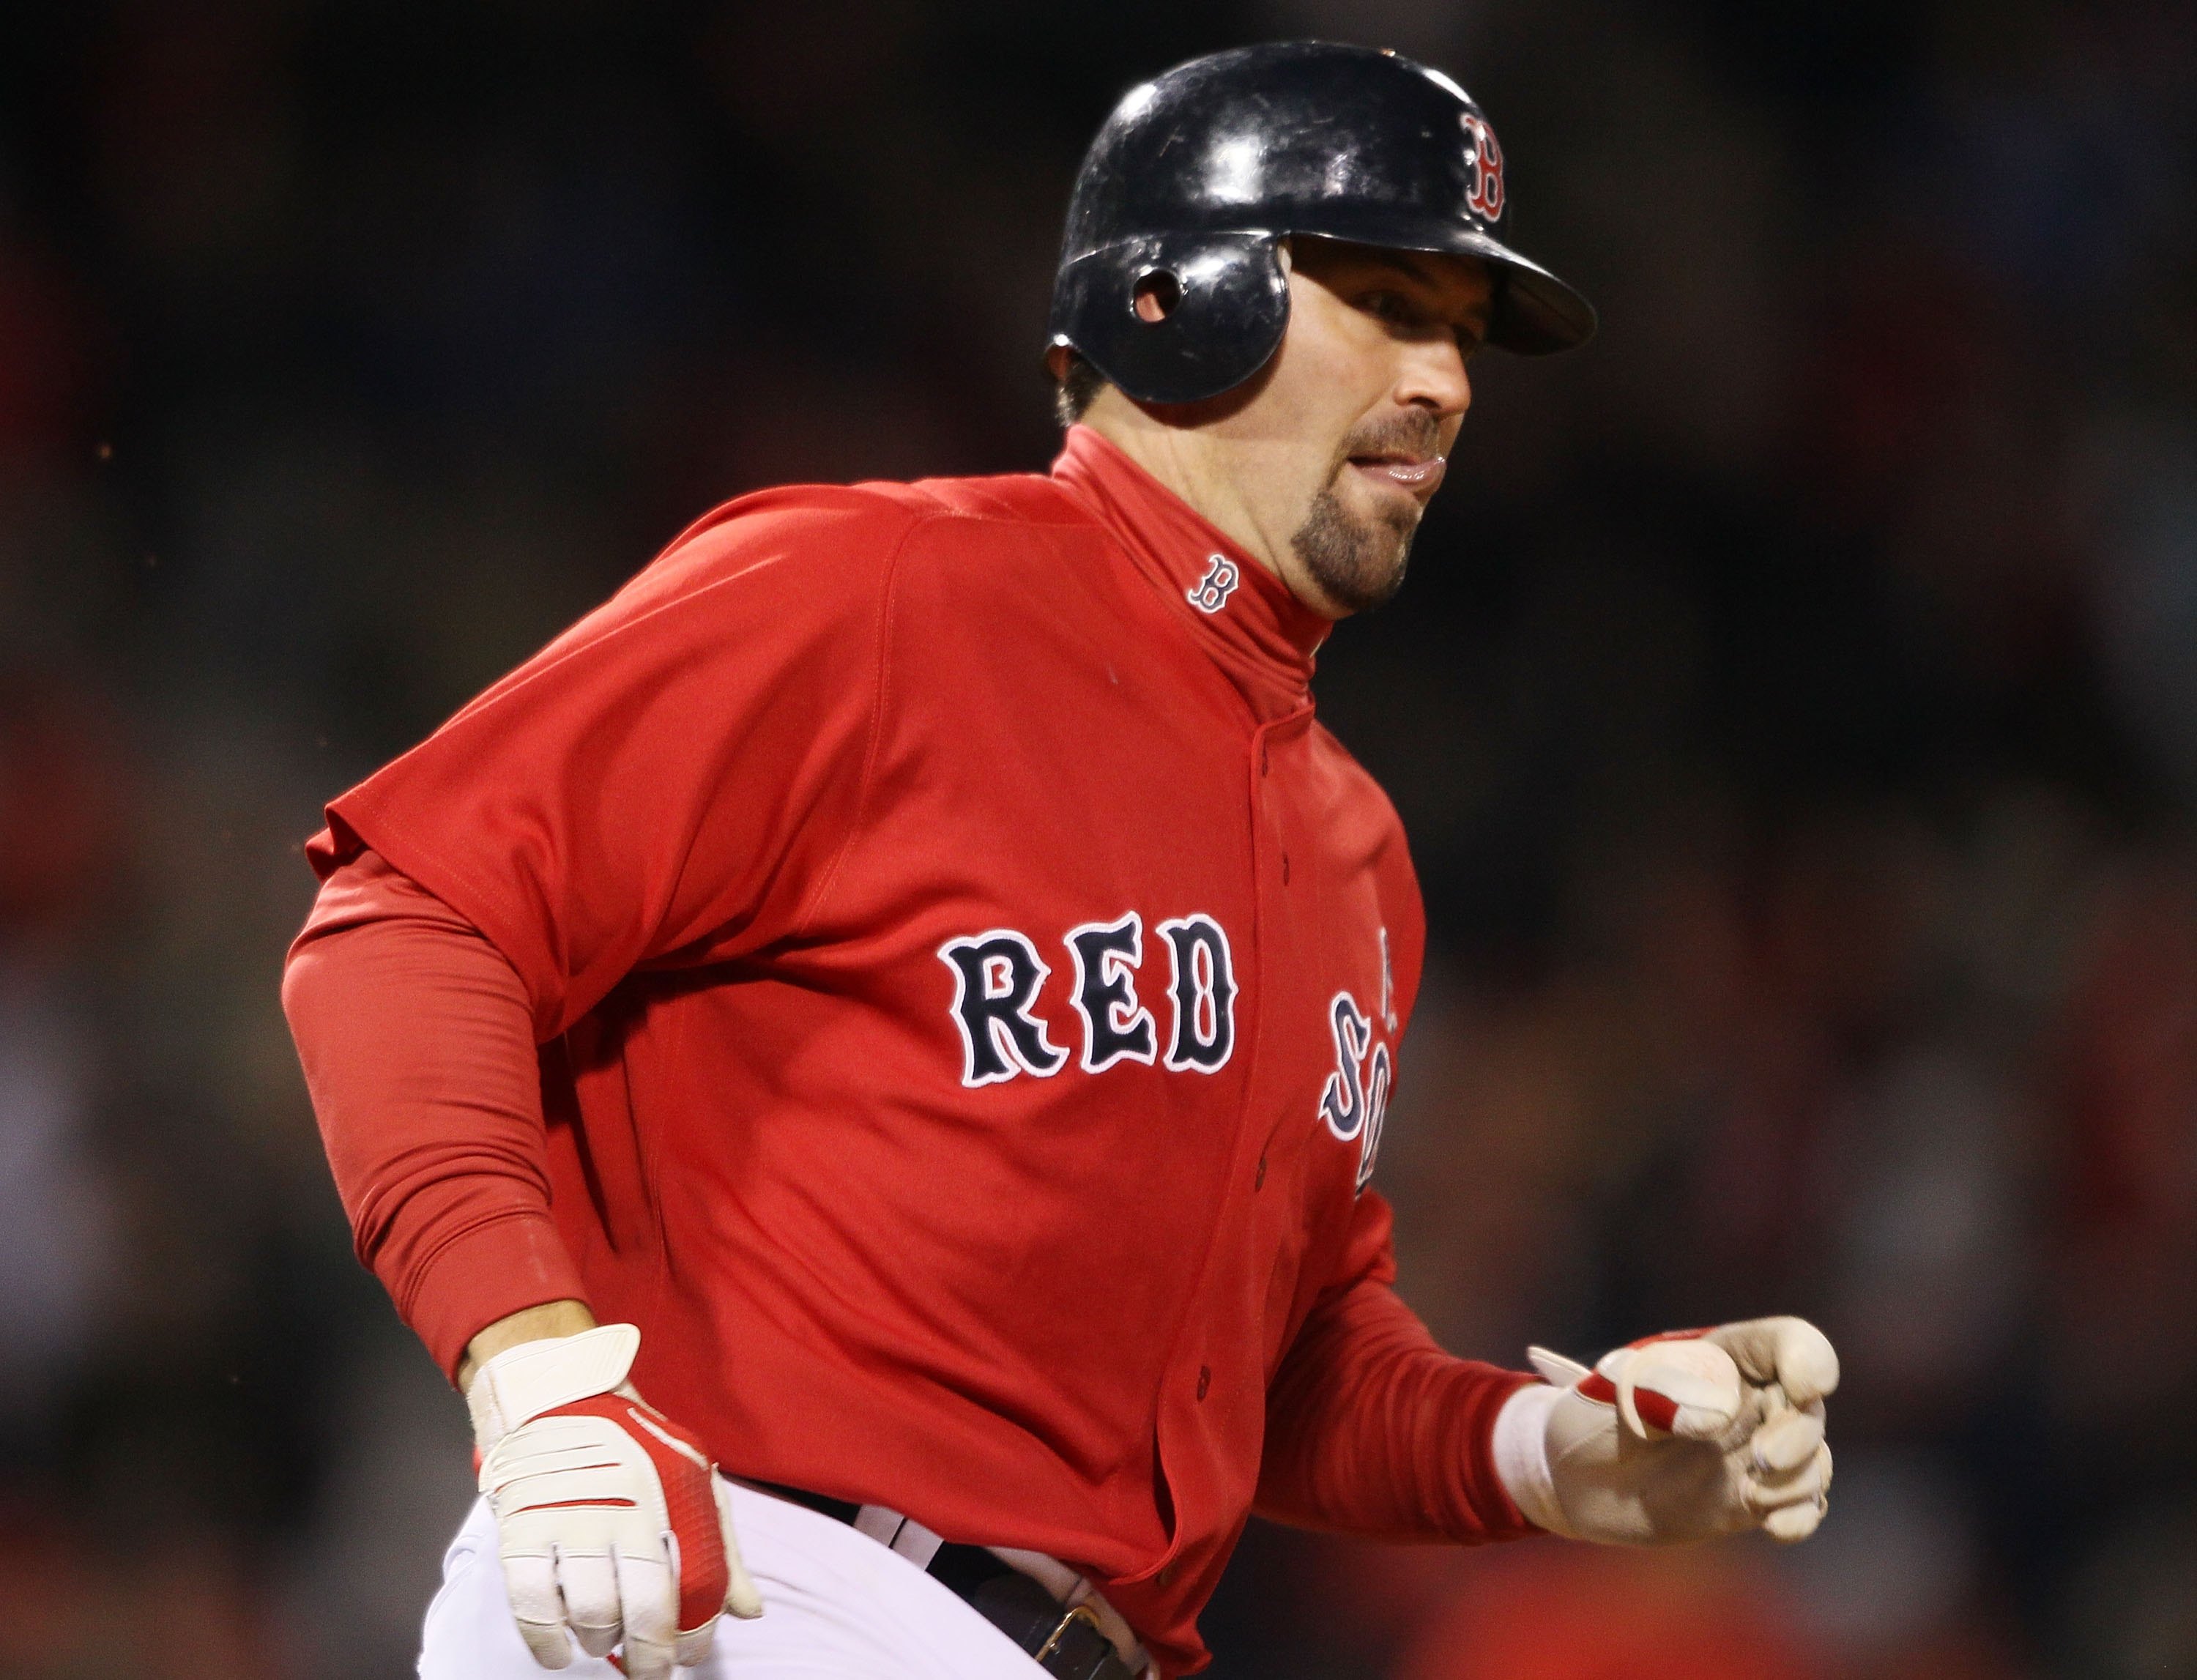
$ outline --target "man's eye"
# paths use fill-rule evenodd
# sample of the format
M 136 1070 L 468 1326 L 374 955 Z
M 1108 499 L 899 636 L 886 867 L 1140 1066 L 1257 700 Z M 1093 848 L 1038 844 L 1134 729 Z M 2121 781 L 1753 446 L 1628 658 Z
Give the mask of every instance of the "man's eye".
M 1407 298 L 1392 292 L 1379 292 L 1367 295 L 1363 306 L 1382 319 L 1394 324 L 1413 325 L 1418 318 L 1418 312 Z

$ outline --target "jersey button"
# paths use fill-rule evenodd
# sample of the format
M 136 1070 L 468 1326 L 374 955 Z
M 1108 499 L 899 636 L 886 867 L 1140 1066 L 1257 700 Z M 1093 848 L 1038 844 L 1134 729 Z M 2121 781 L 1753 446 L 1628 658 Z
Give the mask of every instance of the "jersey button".
M 1202 1402 L 1207 1396 L 1209 1387 L 1211 1372 L 1209 1366 L 1201 1365 L 1199 1372 L 1196 1393 L 1197 1399 Z
M 1285 887 L 1290 883 L 1291 872 L 1289 855 L 1284 852 L 1281 857 L 1281 877 L 1283 883 Z

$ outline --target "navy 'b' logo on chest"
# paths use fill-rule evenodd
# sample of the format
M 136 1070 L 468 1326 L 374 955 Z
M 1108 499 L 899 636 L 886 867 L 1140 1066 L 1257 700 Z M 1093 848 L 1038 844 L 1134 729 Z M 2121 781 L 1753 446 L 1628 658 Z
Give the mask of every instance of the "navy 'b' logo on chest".
M 1209 614 L 1218 612 L 1226 604 L 1241 581 L 1239 567 L 1221 554 L 1214 553 L 1209 557 L 1207 571 L 1198 583 L 1186 592 L 1186 599 L 1201 611 Z

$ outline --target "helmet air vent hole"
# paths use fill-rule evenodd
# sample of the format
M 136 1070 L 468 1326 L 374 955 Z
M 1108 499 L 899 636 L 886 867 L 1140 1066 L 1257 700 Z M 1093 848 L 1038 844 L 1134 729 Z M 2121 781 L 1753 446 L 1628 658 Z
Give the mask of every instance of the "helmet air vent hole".
M 1133 288 L 1133 310 L 1137 318 L 1146 325 L 1156 325 L 1164 321 L 1180 304 L 1182 293 L 1181 283 L 1174 273 L 1166 269 L 1151 269 L 1139 277 Z

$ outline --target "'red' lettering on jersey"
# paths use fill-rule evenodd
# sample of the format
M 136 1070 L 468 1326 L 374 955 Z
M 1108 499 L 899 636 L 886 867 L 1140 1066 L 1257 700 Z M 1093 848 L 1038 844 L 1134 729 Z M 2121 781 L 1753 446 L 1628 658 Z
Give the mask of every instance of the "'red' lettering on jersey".
M 732 1472 L 906 1509 L 946 1536 L 1048 1551 L 1093 1571 L 1173 1673 L 1200 1660 L 1193 1622 L 1255 1502 L 1284 1516 L 1470 1539 L 1523 1532 L 1474 1440 L 1517 1378 L 1441 1358 L 1390 1295 L 1387 1208 L 1367 1185 L 1423 952 L 1420 901 L 1396 817 L 1375 785 L 1313 718 L 1307 681 L 1325 626 L 1262 568 L 1092 432 L 1077 428 L 1051 476 L 773 490 L 733 502 L 689 531 L 617 597 L 331 809 L 312 855 L 324 874 L 369 847 L 484 932 L 521 976 L 542 1045 L 553 1214 L 599 1316 L 643 1326 L 636 1382 Z M 467 1289 L 424 1259 L 412 1293 Z

